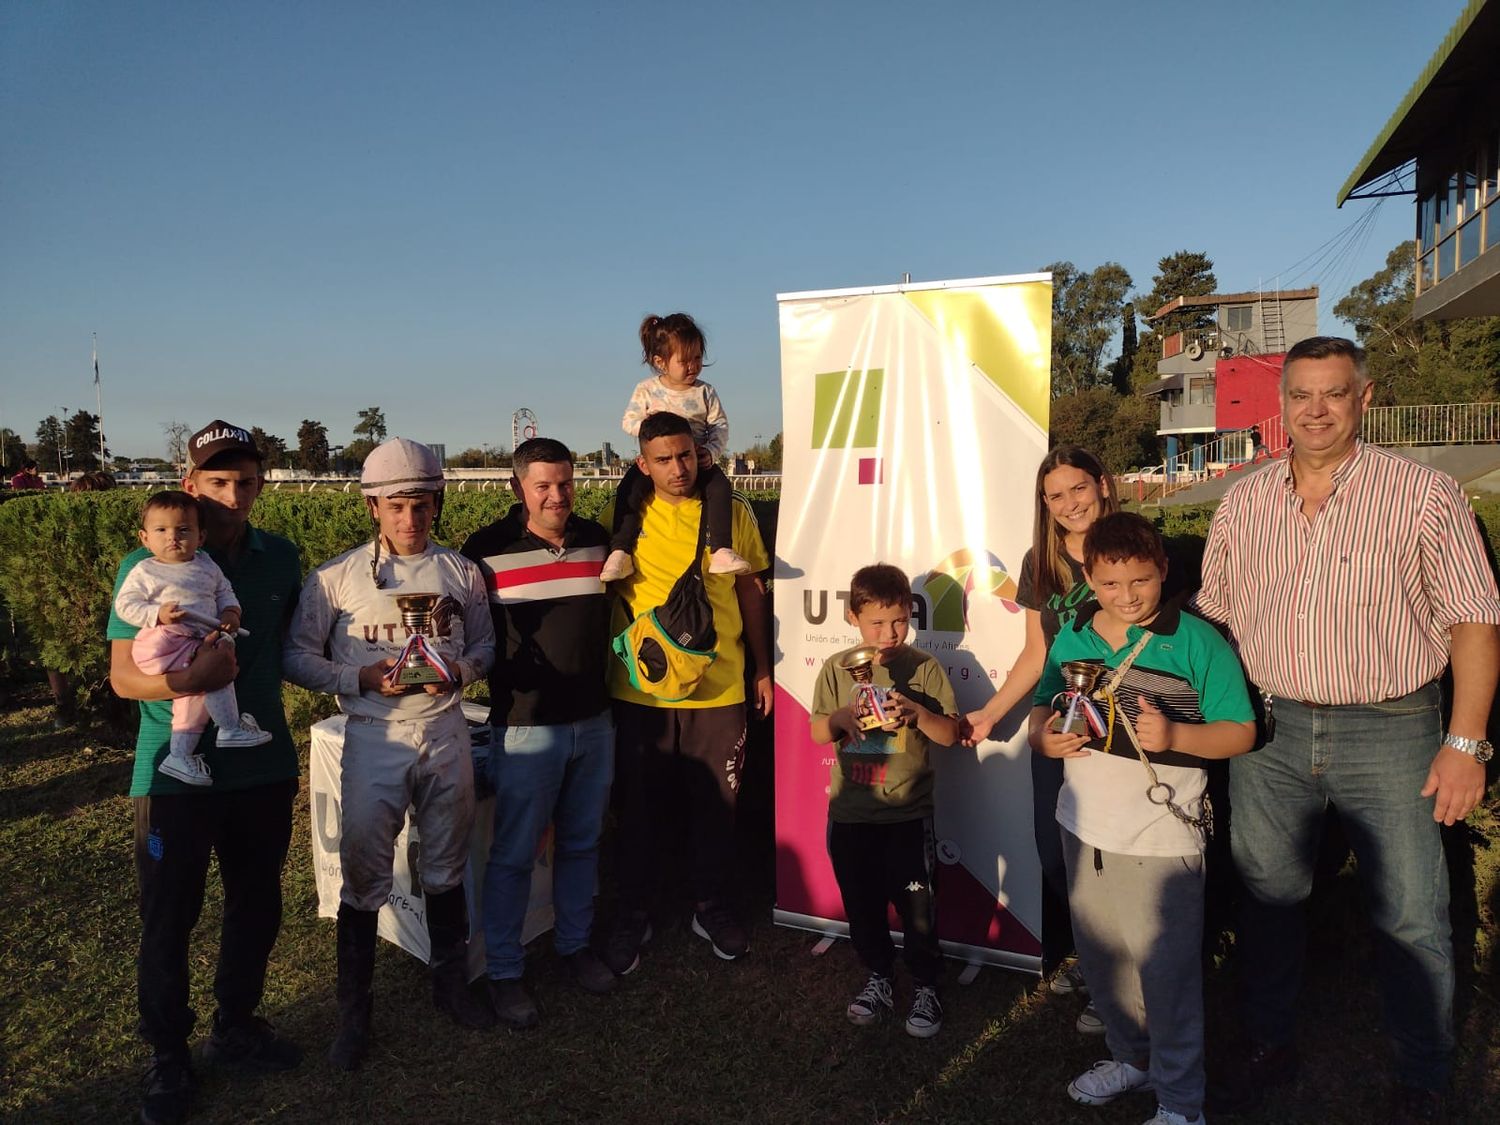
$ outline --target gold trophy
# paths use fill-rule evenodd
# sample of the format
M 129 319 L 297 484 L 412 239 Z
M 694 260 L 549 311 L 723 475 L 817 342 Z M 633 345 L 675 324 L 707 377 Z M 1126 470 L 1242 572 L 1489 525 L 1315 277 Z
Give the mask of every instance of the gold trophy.
M 434 612 L 443 595 L 435 593 L 404 593 L 393 595 L 401 615 L 402 624 L 408 630 L 409 638 L 397 661 L 390 681 L 396 686 L 422 686 L 427 684 L 447 682 L 451 678 L 441 660 L 431 648 L 428 640 L 433 624 Z
M 1062 733 L 1081 733 L 1088 734 L 1103 733 L 1094 729 L 1103 725 L 1090 698 L 1108 669 L 1103 663 L 1089 660 L 1071 660 L 1062 663 L 1061 669 L 1067 688 L 1052 700 L 1055 709 L 1062 710 L 1062 704 L 1066 704 L 1066 712 L 1059 729 Z
M 853 702 L 859 728 L 863 730 L 872 730 L 883 726 L 890 720 L 885 710 L 885 703 L 890 689 L 873 683 L 873 664 L 879 650 L 874 646 L 862 646 L 852 650 L 841 659 L 839 666 L 850 674 L 855 683 Z

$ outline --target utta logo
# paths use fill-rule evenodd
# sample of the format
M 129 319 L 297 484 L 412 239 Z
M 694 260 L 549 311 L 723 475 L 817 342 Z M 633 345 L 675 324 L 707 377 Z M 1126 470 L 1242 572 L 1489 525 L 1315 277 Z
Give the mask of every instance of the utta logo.
M 966 548 L 952 553 L 928 572 L 923 581 L 923 590 L 930 607 L 929 630 L 946 632 L 967 632 L 971 598 L 978 596 L 998 598 L 1009 612 L 1018 613 L 1021 608 L 1016 601 L 1017 585 L 999 558 L 986 550 L 976 558 L 975 553 Z

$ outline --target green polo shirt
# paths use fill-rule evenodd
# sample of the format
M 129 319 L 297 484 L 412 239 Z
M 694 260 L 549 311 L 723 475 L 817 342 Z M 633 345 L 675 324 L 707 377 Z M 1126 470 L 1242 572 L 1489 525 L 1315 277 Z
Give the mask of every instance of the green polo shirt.
M 1139 696 L 1145 695 L 1174 722 L 1191 724 L 1221 721 L 1250 722 L 1254 717 L 1241 665 L 1233 649 L 1211 624 L 1184 609 L 1175 599 L 1165 603 L 1147 627 L 1153 635 L 1124 676 L 1117 692 L 1119 707 L 1133 724 L 1140 722 Z M 1068 661 L 1085 661 L 1115 670 L 1135 646 L 1144 631 L 1138 624 L 1127 627 L 1125 644 L 1116 649 L 1094 629 L 1094 617 L 1101 611 L 1095 602 L 1081 608 L 1070 627 L 1064 627 L 1051 644 L 1033 701 L 1035 706 L 1048 706 L 1066 686 L 1060 665 Z M 1202 769 L 1205 760 L 1171 750 L 1147 755 L 1153 762 Z M 1138 755 L 1122 728 L 1110 744 L 1110 752 L 1133 759 Z M 1105 739 L 1095 737 L 1086 744 L 1089 749 L 1104 750 Z
M 239 790 L 298 777 L 298 757 L 286 721 L 281 694 L 281 660 L 283 629 L 295 606 L 302 580 L 299 554 L 291 541 L 247 525 L 245 550 L 234 567 L 218 551 L 207 552 L 228 578 L 242 609 L 242 626 L 250 635 L 235 640 L 239 672 L 234 684 L 240 710 L 253 716 L 261 728 L 273 734 L 273 740 L 255 748 L 216 748 L 216 729 L 211 722 L 197 746 L 213 774 L 213 787 L 194 787 L 159 772 L 157 767 L 167 753 L 171 726 L 171 701 L 139 701 L 140 723 L 130 795 L 134 797 Z M 118 617 L 112 608 L 106 635 L 108 640 L 133 640 L 139 630 Z M 138 548 L 121 560 L 111 604 L 127 574 L 150 553 Z

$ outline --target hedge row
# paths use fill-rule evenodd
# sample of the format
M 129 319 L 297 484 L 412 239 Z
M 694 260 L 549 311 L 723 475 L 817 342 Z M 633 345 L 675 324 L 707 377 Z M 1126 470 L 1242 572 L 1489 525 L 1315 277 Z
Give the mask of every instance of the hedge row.
M 145 492 L 116 490 L 107 492 L 10 494 L 0 506 L 0 595 L 16 628 L 16 642 L 26 659 L 69 675 L 87 697 L 107 680 L 108 660 L 104 637 L 114 579 L 120 558 L 138 546 L 139 518 Z M 371 524 L 358 493 L 266 491 L 255 504 L 255 524 L 297 544 L 305 571 L 371 538 Z M 474 531 L 505 514 L 515 500 L 507 489 L 448 492 L 435 539 L 456 548 Z M 575 511 L 586 517 L 598 516 L 614 491 L 589 487 L 578 491 Z
M 118 560 L 136 547 L 142 492 L 106 492 L 14 495 L 0 506 L 0 593 L 17 627 L 18 643 L 45 668 L 67 673 L 86 693 L 99 690 L 107 679 L 107 650 L 103 637 Z M 268 491 L 256 502 L 255 524 L 297 544 L 306 570 L 369 539 L 370 524 L 358 494 L 304 492 Z M 449 492 L 435 538 L 456 547 L 474 531 L 505 513 L 514 501 L 508 491 Z M 1200 555 L 1214 505 L 1162 509 L 1155 515 L 1159 528 L 1190 567 Z M 1500 500 L 1476 500 L 1474 507 L 1496 553 L 1500 554 Z M 583 516 L 597 516 L 613 492 L 590 488 L 579 490 L 576 510 Z M 774 500 L 773 493 L 757 499 Z

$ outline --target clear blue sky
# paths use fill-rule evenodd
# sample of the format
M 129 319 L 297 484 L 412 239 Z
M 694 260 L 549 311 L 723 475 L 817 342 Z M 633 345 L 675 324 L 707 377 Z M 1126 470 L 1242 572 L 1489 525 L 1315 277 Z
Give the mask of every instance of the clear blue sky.
M 642 314 L 687 309 L 703 323 L 736 448 L 781 429 L 776 292 L 1032 271 L 1053 260 L 1123 263 L 1144 292 L 1160 255 L 1190 248 L 1213 256 L 1221 289 L 1254 289 L 1331 239 L 1375 204 L 1332 205 L 1335 193 L 1463 8 L 1462 0 L 1226 3 L 767 2 L 755 3 L 133 3 L 20 0 L 0 6 L 0 422 L 31 440 L 44 415 L 94 405 L 89 333 L 98 333 L 107 437 L 117 454 L 161 455 L 164 420 L 257 424 L 293 443 L 302 418 L 324 421 L 334 444 L 348 440 L 359 407 L 383 406 L 392 433 L 460 448 L 509 442 L 511 411 L 531 407 L 545 432 L 582 449 L 627 445 L 618 420 L 641 369 L 634 335 Z M 1412 231 L 1412 203 L 1387 200 L 1355 252 L 1283 283 L 1324 286 L 1323 329 L 1336 329 L 1330 306 Z

